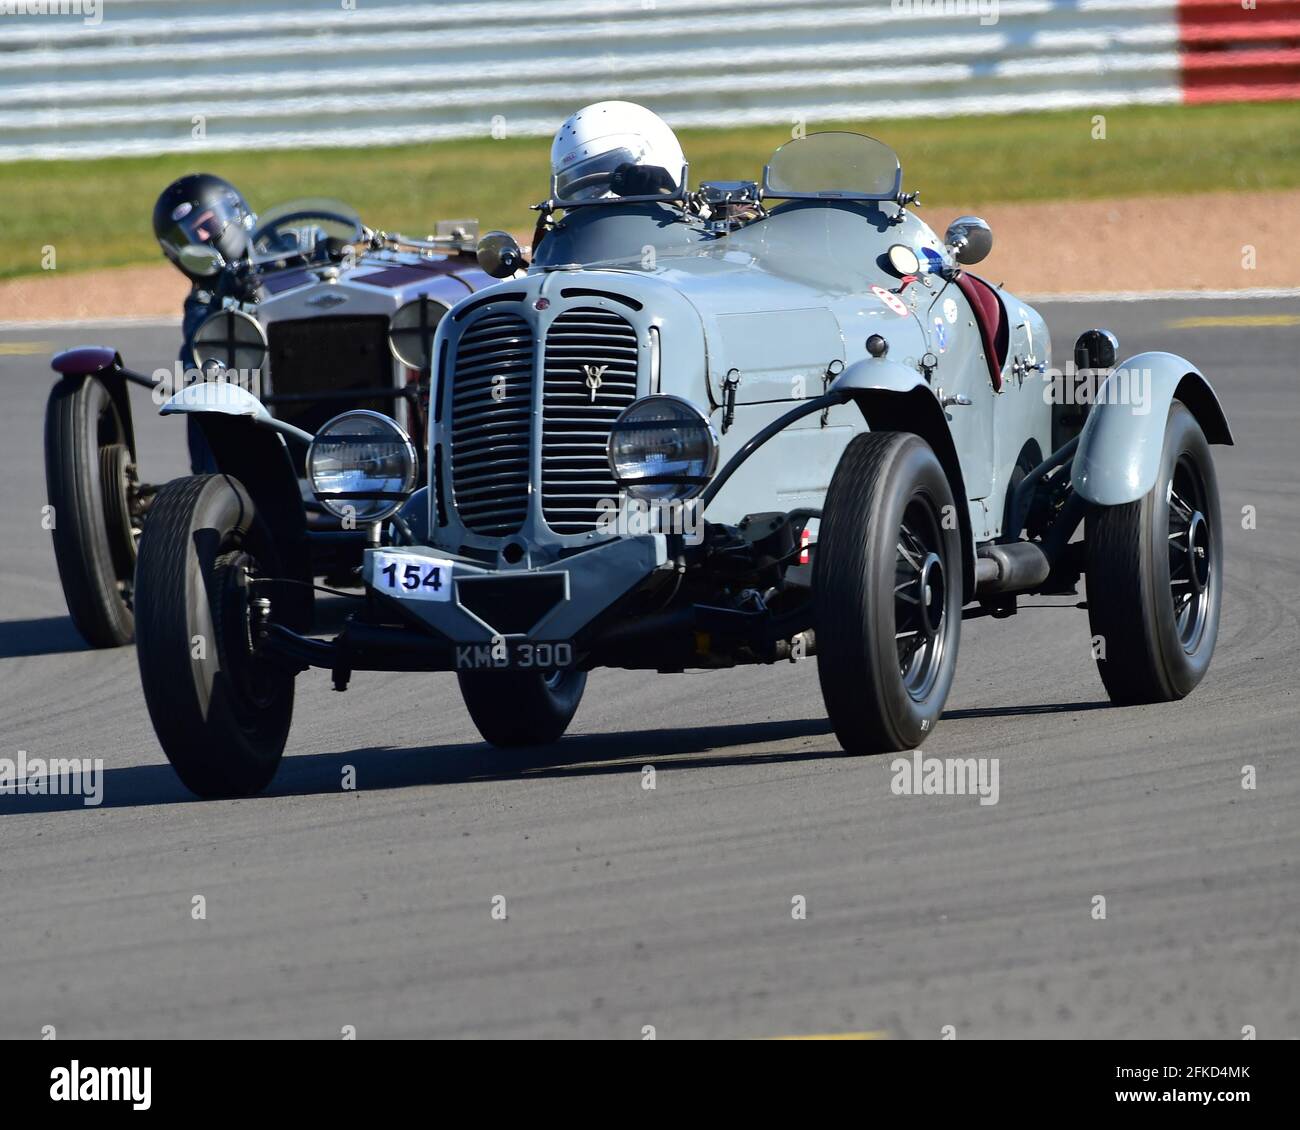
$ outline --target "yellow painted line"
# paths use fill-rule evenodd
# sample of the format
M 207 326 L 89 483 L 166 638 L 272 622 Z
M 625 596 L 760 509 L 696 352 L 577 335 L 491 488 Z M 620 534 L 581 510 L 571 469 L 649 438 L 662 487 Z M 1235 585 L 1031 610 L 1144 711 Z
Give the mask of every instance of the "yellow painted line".
M 1278 314 L 1276 315 L 1233 315 L 1190 317 L 1174 321 L 1168 326 L 1172 329 L 1246 327 L 1262 328 L 1300 325 L 1300 314 Z
M 0 342 L 0 356 L 26 356 L 52 352 L 53 347 L 51 343 L 39 341 L 33 342 L 12 341 L 10 342 Z
M 823 1034 L 810 1034 L 772 1037 L 773 1039 L 787 1041 L 810 1041 L 875 1040 L 883 1040 L 889 1038 L 885 1031 L 866 1031 Z

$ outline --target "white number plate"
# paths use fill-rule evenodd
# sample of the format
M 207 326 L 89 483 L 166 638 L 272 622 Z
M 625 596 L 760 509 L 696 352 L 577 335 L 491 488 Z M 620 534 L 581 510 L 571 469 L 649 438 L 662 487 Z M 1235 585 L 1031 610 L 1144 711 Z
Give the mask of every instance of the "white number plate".
M 450 601 L 453 566 L 449 560 L 403 552 L 376 552 L 374 556 L 373 586 L 378 591 L 401 599 L 437 601 Z

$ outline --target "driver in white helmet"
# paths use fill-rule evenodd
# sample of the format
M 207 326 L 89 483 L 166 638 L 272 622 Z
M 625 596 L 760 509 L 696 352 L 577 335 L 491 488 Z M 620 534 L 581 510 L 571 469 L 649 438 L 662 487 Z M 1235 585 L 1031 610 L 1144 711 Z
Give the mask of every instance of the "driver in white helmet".
M 555 134 L 551 154 L 556 203 L 565 206 L 618 197 L 676 197 L 681 193 L 686 162 L 682 148 L 671 128 L 655 113 L 637 104 L 623 101 L 602 101 L 583 108 L 569 117 Z

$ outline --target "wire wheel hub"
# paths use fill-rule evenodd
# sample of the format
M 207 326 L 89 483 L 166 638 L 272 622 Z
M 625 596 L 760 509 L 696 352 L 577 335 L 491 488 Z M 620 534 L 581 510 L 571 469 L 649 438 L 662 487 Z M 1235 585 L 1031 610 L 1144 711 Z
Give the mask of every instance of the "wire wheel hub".
M 900 674 L 908 694 L 916 701 L 923 701 L 934 686 L 942 666 L 947 616 L 947 579 L 940 548 L 940 531 L 935 515 L 922 499 L 914 499 L 907 507 L 897 543 L 894 596 L 895 632 Z
M 1198 469 L 1190 459 L 1183 458 L 1176 465 L 1168 490 L 1168 502 L 1170 591 L 1180 644 L 1190 655 L 1198 646 L 1210 613 L 1213 566 L 1212 528 L 1205 516 L 1206 488 Z

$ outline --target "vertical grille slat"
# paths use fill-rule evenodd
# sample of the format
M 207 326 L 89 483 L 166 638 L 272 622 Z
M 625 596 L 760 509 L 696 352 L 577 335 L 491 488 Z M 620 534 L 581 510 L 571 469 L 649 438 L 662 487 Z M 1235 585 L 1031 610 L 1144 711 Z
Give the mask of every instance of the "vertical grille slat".
M 455 355 L 451 411 L 451 444 L 452 490 L 455 508 L 466 529 L 488 536 L 504 536 L 517 532 L 526 520 L 528 500 L 533 351 L 532 328 L 516 313 L 485 314 L 474 321 L 461 337 Z M 496 376 L 504 378 L 505 397 L 497 402 L 492 396 Z
M 552 530 L 563 535 L 591 532 L 597 526 L 600 499 L 617 497 L 617 487 L 608 468 L 607 447 L 610 428 L 619 414 L 636 399 L 639 348 L 636 330 L 622 315 L 597 307 L 576 307 L 557 316 L 548 328 L 544 366 L 541 460 L 542 465 L 541 500 L 543 517 Z M 593 400 L 584 366 L 605 367 Z

